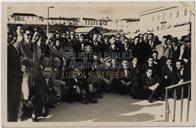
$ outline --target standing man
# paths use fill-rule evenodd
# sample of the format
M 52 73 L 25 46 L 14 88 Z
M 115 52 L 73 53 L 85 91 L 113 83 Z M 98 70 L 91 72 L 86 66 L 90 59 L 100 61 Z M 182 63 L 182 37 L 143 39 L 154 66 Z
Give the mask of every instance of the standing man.
M 31 97 L 32 93 L 32 90 L 30 90 L 34 87 L 32 85 L 33 81 L 33 77 L 35 76 L 37 69 L 36 65 L 37 66 L 39 61 L 37 55 L 38 55 L 36 47 L 38 46 L 36 44 L 32 42 L 33 30 L 31 28 L 27 28 L 24 35 L 24 40 L 16 43 L 15 43 L 14 47 L 15 46 L 21 58 L 22 70 L 24 72 L 23 76 L 22 85 L 22 90 L 23 98 L 22 96 L 23 101 L 23 105 L 27 105 L 28 107 L 28 102 Z M 23 114 L 22 118 L 24 116 L 24 112 Z
M 7 98 L 8 104 L 8 113 L 8 121 L 17 121 L 19 109 L 20 104 L 21 90 L 21 86 L 23 75 L 23 74 L 21 70 L 20 56 L 18 55 L 17 51 L 13 45 L 12 44 L 14 38 L 13 35 L 9 35 L 14 33 L 9 32 L 8 35 L 8 80 L 7 78 L 8 85 L 7 90 L 7 94 L 8 100 Z

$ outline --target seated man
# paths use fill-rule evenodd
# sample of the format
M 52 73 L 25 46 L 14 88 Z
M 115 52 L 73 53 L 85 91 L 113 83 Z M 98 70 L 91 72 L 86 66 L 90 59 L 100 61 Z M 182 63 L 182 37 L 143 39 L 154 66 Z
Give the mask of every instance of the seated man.
M 131 63 L 130 71 L 131 85 L 131 91 L 130 95 L 134 98 L 140 98 L 142 97 L 141 93 L 141 89 L 142 90 L 140 81 L 141 71 L 142 71 L 140 65 L 139 67 L 138 58 L 136 57 L 134 57 Z
M 88 73 L 88 84 L 91 84 L 91 86 L 93 90 L 92 90 L 96 97 L 98 98 L 102 98 L 103 96 L 103 89 L 102 80 L 103 76 L 101 76 L 100 63 L 102 63 L 98 60 L 94 60 L 93 65 Z
M 32 103 L 33 107 L 33 113 L 32 117 L 34 121 L 38 121 L 38 117 L 43 116 L 47 116 L 49 111 L 49 106 L 54 105 L 57 100 L 54 94 L 53 82 L 51 78 L 51 69 L 50 67 L 46 67 L 43 69 L 39 68 L 41 69 L 36 73 L 36 76 L 34 82 L 34 89 L 35 93 L 31 98 Z
M 104 82 L 104 91 L 108 92 L 112 90 L 113 86 L 112 84 L 113 80 L 113 77 L 112 79 L 111 75 L 112 70 L 111 65 L 112 67 L 111 62 L 111 58 L 110 57 L 106 57 L 105 59 L 104 57 L 104 66 L 102 70 L 104 73 L 103 84 Z
M 151 68 L 147 68 L 145 73 L 143 75 L 142 73 L 141 79 L 141 83 L 143 87 L 143 94 L 144 98 L 148 99 L 149 102 L 153 102 L 153 101 L 157 100 L 160 94 L 160 80 L 156 74 L 153 74 L 153 69 Z
M 119 86 L 118 90 L 119 89 L 121 95 L 124 95 L 126 92 L 126 90 L 129 90 L 128 94 L 129 92 L 130 94 L 130 87 L 131 83 L 130 76 L 129 65 L 128 60 L 123 60 L 122 64 L 123 68 L 122 73 L 123 76 L 119 76 L 121 77 Z
M 172 59 L 171 58 L 167 58 L 165 63 L 166 64 L 162 66 L 162 85 L 163 89 L 164 89 L 164 88 L 173 84 L 175 83 L 173 83 L 175 74 L 174 73 L 174 68 L 172 64 Z M 162 94 L 163 99 L 165 95 L 165 94 L 164 90 L 163 90 Z M 170 94 L 172 94 L 171 91 Z
M 158 69 L 156 64 L 155 63 L 154 64 L 155 60 L 153 56 L 150 56 L 148 59 L 147 63 L 144 63 L 143 66 L 143 72 L 147 71 L 146 70 L 146 69 L 151 68 L 153 69 L 153 74 L 159 75 L 158 74 L 157 68 Z
M 78 100 L 85 104 L 88 104 L 89 102 L 94 103 L 98 102 L 97 101 L 93 93 L 93 88 L 92 84 L 88 84 L 87 81 L 86 75 L 85 72 L 83 72 L 79 69 L 76 68 L 72 73 L 73 78 L 69 79 L 68 84 L 70 88 L 70 90 L 67 96 L 68 103 L 69 102 L 73 102 Z
M 54 57 L 53 60 L 53 66 L 52 64 L 53 68 L 52 66 L 53 70 L 53 75 L 54 83 L 54 87 L 56 94 L 57 98 L 58 96 L 58 101 L 60 101 L 62 97 L 62 90 L 64 85 L 65 87 L 65 82 L 62 80 L 64 75 L 63 72 L 63 60 L 59 57 Z

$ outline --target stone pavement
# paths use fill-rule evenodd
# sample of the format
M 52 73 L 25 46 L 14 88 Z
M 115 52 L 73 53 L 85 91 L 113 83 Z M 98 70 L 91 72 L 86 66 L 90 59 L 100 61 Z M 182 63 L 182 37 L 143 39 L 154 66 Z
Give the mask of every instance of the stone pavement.
M 40 119 L 40 122 L 77 122 L 86 123 L 97 122 L 164 122 L 165 116 L 165 101 L 157 101 L 153 103 L 150 103 L 146 100 L 139 100 L 133 99 L 129 96 L 125 95 L 126 96 L 122 96 L 118 94 L 109 93 L 105 93 L 103 98 L 99 99 L 98 103 L 94 104 L 83 104 L 78 102 L 70 103 L 62 102 L 55 107 L 54 109 L 50 109 L 49 117 L 48 115 L 47 118 Z M 177 108 L 176 109 L 176 121 L 179 122 L 180 114 L 180 101 L 179 99 L 176 103 Z M 170 111 L 170 121 L 172 121 L 173 105 L 173 99 L 169 99 Z M 184 106 L 183 119 L 185 122 L 186 118 L 186 113 L 187 99 L 184 99 Z M 192 118 L 193 114 L 194 113 L 192 107 L 193 107 L 191 104 L 190 111 L 190 120 L 195 118 Z M 23 122 L 33 122 L 31 121 L 33 120 L 29 119 L 25 121 Z

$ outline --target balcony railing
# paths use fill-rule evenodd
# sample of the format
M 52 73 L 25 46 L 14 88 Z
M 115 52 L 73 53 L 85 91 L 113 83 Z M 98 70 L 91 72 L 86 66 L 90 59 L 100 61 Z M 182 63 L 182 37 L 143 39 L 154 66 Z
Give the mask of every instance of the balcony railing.
M 174 101 L 173 99 L 174 104 L 173 109 L 172 121 L 175 122 L 176 120 L 176 107 L 177 95 L 177 91 L 181 91 L 180 96 L 181 103 L 180 108 L 180 122 L 182 122 L 183 116 L 183 107 L 184 101 L 183 103 L 184 97 L 184 90 L 185 92 L 184 88 L 187 87 L 188 87 L 188 90 L 185 91 L 188 91 L 187 102 L 187 108 L 186 113 L 187 111 L 186 120 L 188 123 L 189 119 L 189 111 L 190 107 L 191 95 L 191 81 L 186 81 L 188 82 L 184 82 L 179 84 L 172 85 L 168 87 L 164 88 L 166 89 L 165 96 L 165 121 L 169 121 L 170 115 L 169 117 L 170 112 L 169 103 L 168 98 L 169 100 L 169 92 L 170 94 L 172 90 L 173 92 L 173 97 Z

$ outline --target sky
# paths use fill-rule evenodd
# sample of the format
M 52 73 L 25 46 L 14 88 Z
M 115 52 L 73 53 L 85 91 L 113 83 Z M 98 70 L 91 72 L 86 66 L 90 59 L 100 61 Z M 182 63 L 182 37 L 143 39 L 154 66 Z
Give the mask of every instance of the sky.
M 146 10 L 150 10 L 156 8 L 169 6 L 174 5 L 179 5 L 179 3 L 177 2 L 170 2 L 169 4 L 165 2 L 158 2 L 154 3 L 148 2 L 130 2 L 126 3 L 68 3 L 44 4 L 39 3 L 39 4 L 12 4 L 6 6 L 8 6 L 8 10 L 7 10 L 9 15 L 16 12 L 19 13 L 33 13 L 39 16 L 47 17 L 47 7 L 51 6 L 55 7 L 50 9 L 50 17 L 60 17 L 58 16 L 65 17 L 77 17 L 98 18 L 103 18 L 108 17 L 112 19 L 133 18 L 137 18 L 139 13 Z

